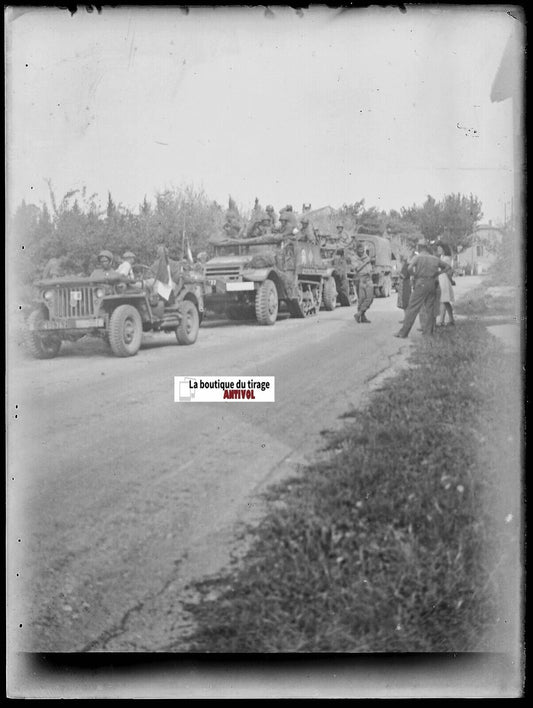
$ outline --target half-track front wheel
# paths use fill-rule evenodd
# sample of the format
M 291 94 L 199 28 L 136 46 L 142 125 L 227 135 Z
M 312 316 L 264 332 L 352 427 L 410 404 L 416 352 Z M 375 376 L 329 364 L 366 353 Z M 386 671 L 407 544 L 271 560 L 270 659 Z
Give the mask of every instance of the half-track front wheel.
M 142 322 L 141 317 L 137 309 L 130 305 L 119 305 L 112 313 L 109 322 L 108 337 L 110 346 L 112 351 L 115 356 L 122 357 L 134 356 L 138 351 L 140 347 L 142 338 Z
M 25 339 L 27 347 L 31 355 L 38 359 L 50 359 L 55 357 L 59 352 L 61 345 L 61 340 L 57 335 L 43 331 L 38 331 L 39 324 L 47 319 L 41 309 L 36 309 L 30 315 L 27 322 L 28 329 L 25 335 Z
M 337 295 L 337 290 L 335 281 L 333 277 L 325 279 L 324 283 L 323 294 L 323 301 L 324 307 L 327 311 L 331 311 L 335 309 L 336 305 Z
M 180 305 L 181 322 L 176 329 L 176 338 L 179 345 L 191 345 L 196 341 L 198 334 L 200 324 L 198 311 L 195 305 L 191 302 L 187 300 L 183 300 Z
M 255 306 L 255 313 L 258 324 L 263 325 L 272 325 L 276 322 L 279 306 L 277 289 L 275 284 L 272 280 L 266 279 L 260 286 L 256 293 Z

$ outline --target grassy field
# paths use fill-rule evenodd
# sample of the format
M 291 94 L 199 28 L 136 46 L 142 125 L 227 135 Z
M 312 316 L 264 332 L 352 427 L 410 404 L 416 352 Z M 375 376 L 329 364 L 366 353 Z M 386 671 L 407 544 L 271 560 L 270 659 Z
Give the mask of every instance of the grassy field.
M 191 652 L 433 652 L 508 651 L 515 647 L 520 626 L 521 452 L 521 383 L 516 354 L 509 354 L 478 320 L 462 320 L 453 328 L 444 328 L 428 341 L 421 341 L 412 354 L 409 367 L 374 393 L 366 407 L 347 416 L 344 430 L 326 436 L 326 454 L 321 462 L 304 468 L 298 476 L 268 491 L 268 514 L 253 533 L 248 553 L 225 576 L 210 579 L 197 585 L 200 601 L 187 606 L 198 627 L 189 644 Z

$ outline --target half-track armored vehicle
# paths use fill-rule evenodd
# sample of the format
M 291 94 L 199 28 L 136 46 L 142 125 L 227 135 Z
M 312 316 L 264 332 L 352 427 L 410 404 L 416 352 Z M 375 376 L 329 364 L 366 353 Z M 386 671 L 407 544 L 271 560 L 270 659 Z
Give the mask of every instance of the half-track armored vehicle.
M 268 233 L 254 238 L 213 240 L 214 256 L 205 265 L 206 282 L 205 309 L 234 318 L 252 316 L 261 325 L 273 325 L 276 321 L 280 306 L 287 308 L 292 317 L 304 318 L 318 313 L 322 302 L 323 290 L 333 285 L 332 268 L 323 262 L 319 246 L 297 238 L 297 236 Z
M 196 341 L 199 329 L 200 315 L 203 311 L 203 278 L 195 273 L 184 273 L 167 302 L 153 290 L 153 274 L 148 266 L 136 265 L 134 271 L 138 279 L 134 282 L 126 282 L 124 277 L 113 271 L 106 277 L 66 277 L 38 281 L 35 285 L 36 292 L 35 307 L 27 320 L 26 344 L 30 354 L 39 359 L 51 359 L 59 353 L 63 341 L 76 341 L 87 335 L 105 338 L 114 356 L 125 357 L 136 355 L 140 347 L 143 331 L 174 333 L 179 344 L 190 345 Z

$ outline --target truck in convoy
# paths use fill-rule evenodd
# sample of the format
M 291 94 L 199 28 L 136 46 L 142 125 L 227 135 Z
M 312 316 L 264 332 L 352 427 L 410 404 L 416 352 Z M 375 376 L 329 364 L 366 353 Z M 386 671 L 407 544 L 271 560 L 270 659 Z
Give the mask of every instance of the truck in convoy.
M 356 238 L 357 242 L 362 242 L 365 248 L 365 252 L 369 255 L 373 266 L 372 277 L 375 297 L 390 297 L 392 286 L 393 258 L 390 240 L 378 235 L 362 233 L 357 233 Z

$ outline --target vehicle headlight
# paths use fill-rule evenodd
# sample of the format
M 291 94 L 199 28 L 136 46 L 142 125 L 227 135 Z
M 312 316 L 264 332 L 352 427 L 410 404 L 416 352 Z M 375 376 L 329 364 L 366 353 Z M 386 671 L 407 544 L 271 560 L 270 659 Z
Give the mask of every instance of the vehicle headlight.
M 48 290 L 43 293 L 43 298 L 48 301 L 49 301 L 53 298 L 54 294 L 54 291 L 52 290 Z
M 95 290 L 95 294 L 97 298 L 103 298 L 105 294 L 105 290 L 104 289 L 99 287 Z

